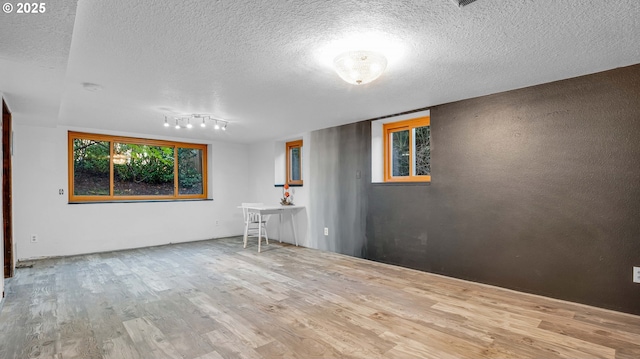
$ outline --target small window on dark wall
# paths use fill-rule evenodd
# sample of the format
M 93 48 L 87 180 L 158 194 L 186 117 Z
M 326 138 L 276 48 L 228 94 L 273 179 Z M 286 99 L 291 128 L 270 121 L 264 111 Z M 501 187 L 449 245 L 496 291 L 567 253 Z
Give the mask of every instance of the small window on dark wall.
M 173 199 L 205 199 L 207 195 L 206 145 L 92 134 L 69 132 L 69 198 L 70 202 Z
M 302 172 L 302 151 L 303 141 L 301 140 L 286 142 L 286 183 L 290 185 L 303 185 Z
M 430 182 L 431 178 L 430 173 L 430 117 L 423 117 L 404 121 L 383 124 L 384 151 L 384 178 L 385 182 Z

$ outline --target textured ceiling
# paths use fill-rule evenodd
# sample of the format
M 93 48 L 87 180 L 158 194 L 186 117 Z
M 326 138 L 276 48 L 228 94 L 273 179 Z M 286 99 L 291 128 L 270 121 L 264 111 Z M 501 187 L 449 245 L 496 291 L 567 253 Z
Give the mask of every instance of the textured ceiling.
M 50 2 L 44 14 L 16 14 L 17 8 L 14 2 L 14 12 L 9 14 L 0 11 L 0 91 L 6 99 L 10 108 L 25 122 L 55 125 L 58 115 L 64 83 L 75 18 L 76 1 L 58 0 L 54 6 Z
M 479 0 L 461 9 L 450 0 L 382 1 L 313 0 L 229 1 L 81 0 L 77 2 L 61 0 L 49 4 L 45 14 L 0 14 L 0 87 L 18 123 L 140 133 L 148 135 L 242 142 L 281 138 L 305 131 L 323 128 L 468 98 L 640 63 L 640 3 L 636 0 L 586 0 L 578 2 L 550 0 Z M 344 83 L 330 67 L 334 57 L 345 50 L 374 50 L 386 54 L 389 63 L 386 71 L 377 81 L 359 87 Z M 210 113 L 230 122 L 229 131 L 178 130 L 161 127 L 165 114 Z M 91 92 L 83 89 L 82 82 L 98 83 L 103 90 Z

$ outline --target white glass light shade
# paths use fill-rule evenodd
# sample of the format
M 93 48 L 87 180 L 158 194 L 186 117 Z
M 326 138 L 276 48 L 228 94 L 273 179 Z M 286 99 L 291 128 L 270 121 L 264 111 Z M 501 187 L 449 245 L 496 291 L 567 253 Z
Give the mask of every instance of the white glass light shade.
M 365 84 L 371 82 L 379 77 L 385 71 L 387 64 L 387 59 L 382 55 L 374 52 L 366 51 L 353 51 L 341 54 L 334 59 L 334 63 L 335 69 L 339 76 L 345 81 L 352 84 L 359 85 Z

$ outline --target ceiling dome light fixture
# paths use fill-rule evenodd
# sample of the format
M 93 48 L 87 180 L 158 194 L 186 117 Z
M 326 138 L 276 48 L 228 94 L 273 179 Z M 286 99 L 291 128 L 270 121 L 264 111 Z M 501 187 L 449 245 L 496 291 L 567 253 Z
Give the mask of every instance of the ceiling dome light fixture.
M 207 121 L 212 121 L 215 125 L 213 128 L 216 130 L 222 129 L 224 131 L 228 125 L 228 121 L 213 118 L 211 115 L 195 114 L 188 114 L 190 115 L 174 116 L 164 116 L 164 127 L 169 127 L 169 120 L 175 121 L 175 129 L 181 129 L 183 128 L 190 129 L 194 128 L 193 123 L 201 122 L 199 127 L 203 128 L 207 127 Z
M 371 51 L 352 51 L 339 54 L 334 60 L 335 69 L 339 76 L 346 82 L 356 85 L 362 85 L 373 81 L 379 77 L 386 69 L 387 63 L 385 56 Z

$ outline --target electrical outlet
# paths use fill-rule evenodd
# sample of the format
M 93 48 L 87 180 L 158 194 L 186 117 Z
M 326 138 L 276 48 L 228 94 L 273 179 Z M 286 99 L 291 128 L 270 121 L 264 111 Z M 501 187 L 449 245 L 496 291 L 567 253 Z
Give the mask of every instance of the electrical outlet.
M 64 189 L 59 189 L 59 195 L 64 195 Z
M 634 265 L 633 270 L 633 282 L 636 283 L 640 283 L 640 267 L 635 267 Z
M 37 243 L 38 241 L 38 236 L 36 234 L 32 234 L 30 237 L 30 242 L 33 243 Z
M 324 235 L 327 236 L 328 236 L 328 229 L 326 226 L 324 229 Z
M 215 226 L 219 226 L 219 222 L 217 219 L 215 222 Z

